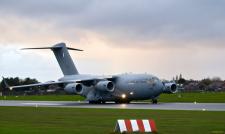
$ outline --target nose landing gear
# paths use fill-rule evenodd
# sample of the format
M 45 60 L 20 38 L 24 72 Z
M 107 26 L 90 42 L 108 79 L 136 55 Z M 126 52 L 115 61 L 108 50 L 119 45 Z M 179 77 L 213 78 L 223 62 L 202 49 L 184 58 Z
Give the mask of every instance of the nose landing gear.
M 130 100 L 116 100 L 115 103 L 118 104 L 129 104 L 130 102 Z

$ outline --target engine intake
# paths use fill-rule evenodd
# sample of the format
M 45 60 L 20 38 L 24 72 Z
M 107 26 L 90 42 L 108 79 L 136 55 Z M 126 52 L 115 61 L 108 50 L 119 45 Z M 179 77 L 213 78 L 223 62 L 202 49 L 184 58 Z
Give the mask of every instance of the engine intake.
M 178 92 L 177 91 L 177 85 L 174 83 L 165 83 L 164 85 L 165 87 L 163 92 L 166 93 L 170 94 Z
M 104 91 L 113 92 L 115 87 L 114 83 L 111 81 L 99 81 L 95 86 L 96 89 L 102 91 Z
M 66 92 L 71 93 L 82 94 L 83 92 L 83 88 L 82 84 L 78 83 L 70 83 L 72 84 L 68 84 L 64 89 Z

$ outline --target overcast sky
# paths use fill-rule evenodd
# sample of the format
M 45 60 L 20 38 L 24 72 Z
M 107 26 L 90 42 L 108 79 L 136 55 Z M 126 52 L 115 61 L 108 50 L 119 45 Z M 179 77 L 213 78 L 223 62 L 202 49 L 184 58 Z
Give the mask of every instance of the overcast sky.
M 80 73 L 91 74 L 115 74 L 127 72 L 140 73 L 147 73 L 155 75 L 160 78 L 171 79 L 177 74 L 182 73 L 185 78 L 200 79 L 218 76 L 225 79 L 225 0 L 123 0 L 109 0 L 105 1 L 95 0 L 64 0 L 62 1 L 50 0 L 39 1 L 35 0 L 0 0 L 0 75 L 7 77 L 15 77 L 15 76 L 36 78 L 41 81 L 56 80 L 63 75 L 51 51 L 45 50 L 39 51 L 22 51 L 18 49 L 23 47 L 46 46 L 51 46 L 60 42 L 65 42 L 68 46 L 86 50 L 83 52 L 70 52 Z

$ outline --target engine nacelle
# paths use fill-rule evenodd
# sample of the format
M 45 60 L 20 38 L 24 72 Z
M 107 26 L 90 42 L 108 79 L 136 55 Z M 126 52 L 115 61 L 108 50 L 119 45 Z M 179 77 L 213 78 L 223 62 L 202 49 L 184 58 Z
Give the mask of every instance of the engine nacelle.
M 178 92 L 177 91 L 177 85 L 176 84 L 171 82 L 172 83 L 164 83 L 165 88 L 164 89 L 163 93 L 167 93 L 170 94 Z
M 83 88 L 82 84 L 78 83 L 73 83 L 66 85 L 67 86 L 63 89 L 67 92 L 70 93 L 82 94 L 83 92 Z
M 115 87 L 114 83 L 111 81 L 99 81 L 95 86 L 96 89 L 102 91 L 104 91 L 113 92 Z

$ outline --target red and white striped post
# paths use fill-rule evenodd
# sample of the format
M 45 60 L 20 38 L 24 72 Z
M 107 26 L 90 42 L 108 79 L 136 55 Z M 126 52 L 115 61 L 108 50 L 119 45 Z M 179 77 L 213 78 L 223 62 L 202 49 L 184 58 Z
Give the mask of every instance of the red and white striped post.
M 119 133 L 128 132 L 146 132 L 144 133 L 149 132 L 157 132 L 156 126 L 154 120 L 150 119 L 144 119 L 140 120 L 142 119 L 134 120 L 125 120 L 119 119 L 121 120 L 117 120 L 116 126 L 115 128 L 115 132 L 121 132 Z

